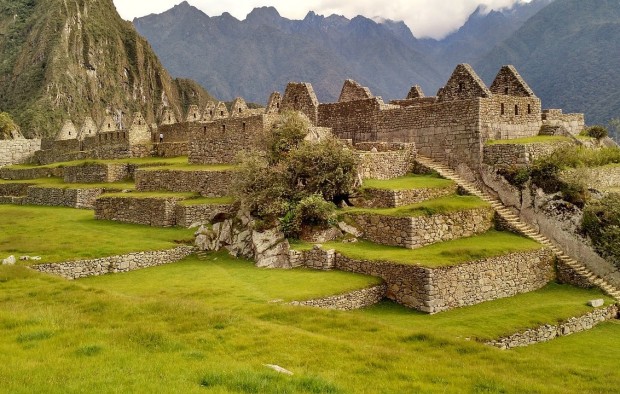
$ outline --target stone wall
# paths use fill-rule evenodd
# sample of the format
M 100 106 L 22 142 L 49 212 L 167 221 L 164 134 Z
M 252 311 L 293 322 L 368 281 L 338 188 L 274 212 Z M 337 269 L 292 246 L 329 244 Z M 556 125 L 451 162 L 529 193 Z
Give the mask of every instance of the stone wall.
M 106 183 L 123 181 L 130 178 L 132 172 L 128 164 L 100 164 L 88 163 L 83 165 L 66 167 L 64 171 L 64 182 L 69 183 Z
M 537 159 L 549 155 L 555 151 L 574 144 L 570 141 L 559 141 L 557 142 L 525 144 L 501 144 L 485 145 L 483 151 L 484 158 L 483 161 L 486 164 L 502 167 L 523 166 L 527 166 Z
M 316 307 L 324 309 L 341 310 L 345 311 L 359 309 L 371 306 L 379 302 L 385 297 L 386 289 L 386 285 L 378 285 L 370 288 L 354 291 L 344 294 L 318 299 L 303 301 L 292 301 L 290 305 Z
M 64 168 L 0 168 L 0 178 L 7 180 L 24 180 L 44 178 L 53 177 L 63 177 L 64 172 Z
M 542 121 L 543 125 L 555 127 L 562 127 L 572 135 L 578 135 L 585 127 L 585 119 L 584 114 L 579 113 L 569 114 L 563 114 L 561 109 L 545 109 L 542 114 Z
M 104 196 L 97 198 L 94 205 L 95 213 L 95 218 L 101 220 L 109 220 L 160 227 L 170 227 L 176 225 L 176 214 L 175 210 L 177 203 L 180 199 L 172 197 L 150 198 L 145 198 L 133 197 L 128 193 L 128 197 Z
M 192 128 L 196 127 L 196 125 L 191 123 L 183 122 L 185 123 L 178 123 L 166 125 L 160 125 L 157 130 L 154 130 L 151 134 L 151 142 L 155 144 L 160 142 L 160 134 L 163 134 L 163 143 L 187 143 L 190 139 Z
M 24 183 L 9 183 L 5 184 L 0 184 L 0 196 L 10 196 L 17 197 L 26 195 L 28 187 L 32 186 L 34 184 Z
M 0 140 L 0 167 L 15 164 L 25 163 L 30 161 L 36 151 L 41 149 L 41 139 L 23 139 L 10 140 Z
M 439 188 L 409 189 L 411 190 L 395 190 L 377 189 L 369 188 L 363 189 L 363 197 L 355 199 L 354 203 L 357 207 L 380 208 L 387 208 L 398 207 L 412 204 L 439 197 L 450 195 L 456 193 L 457 189 L 457 185 L 455 184 L 449 187 Z
M 315 93 L 311 84 L 307 83 L 294 83 L 290 82 L 287 86 L 281 102 L 281 110 L 283 111 L 292 110 L 301 112 L 306 115 L 312 124 L 313 125 L 317 125 L 319 103 Z
M 303 251 L 291 250 L 289 252 L 289 259 L 291 267 L 304 267 L 321 270 L 330 270 L 334 268 L 335 264 L 336 254 L 335 250 L 323 250 L 320 246 L 316 245 L 310 250 Z
M 525 97 L 505 95 L 495 95 L 492 97 L 481 101 L 480 111 L 481 133 L 483 140 L 494 139 L 511 139 L 529 137 L 538 135 L 542 124 L 541 117 L 541 100 L 535 97 Z
M 266 131 L 270 129 L 277 118 L 276 114 L 253 115 L 245 118 L 225 118 L 214 121 L 192 128 L 189 146 L 189 162 L 193 164 L 210 164 L 233 163 L 238 162 L 238 155 L 243 152 L 256 147 L 257 143 Z
M 170 157 L 189 156 L 189 142 L 165 142 L 163 143 L 155 143 L 154 146 L 155 154 L 159 157 Z
M 435 313 L 455 308 L 474 304 L 536 290 L 542 287 L 554 278 L 553 255 L 549 250 L 541 249 L 535 251 L 515 253 L 461 264 L 455 266 L 434 268 L 375 261 L 350 259 L 337 253 L 334 268 L 339 270 L 381 277 L 388 286 L 387 297 L 406 306 L 430 313 Z
M 503 349 L 508 349 L 527 346 L 534 344 L 551 340 L 560 337 L 583 331 L 588 330 L 601 323 L 618 317 L 618 305 L 611 305 L 604 308 L 599 308 L 581 316 L 576 317 L 572 317 L 565 321 L 557 324 L 548 324 L 530 329 L 491 341 L 485 342 L 485 344 Z
M 492 195 L 498 196 L 505 206 L 511 209 L 525 222 L 529 224 L 561 249 L 564 253 L 585 265 L 591 271 L 598 276 L 605 279 L 616 287 L 620 287 L 620 269 L 598 255 L 584 237 L 576 231 L 572 220 L 564 220 L 557 215 L 549 214 L 543 207 L 549 197 L 544 195 L 541 190 L 532 190 L 528 188 L 522 191 L 509 184 L 504 178 L 498 175 L 492 167 L 483 164 L 481 174 L 484 190 Z
M 136 190 L 145 192 L 154 191 L 187 192 L 195 192 L 208 197 L 222 197 L 229 194 L 230 188 L 234 175 L 234 171 L 197 171 L 163 170 L 137 170 L 135 174 Z
M 397 144 L 393 150 L 386 149 L 385 145 L 377 144 L 376 148 L 376 152 L 368 152 L 358 153 L 360 158 L 360 163 L 358 167 L 358 173 L 364 179 L 391 179 L 408 174 L 413 170 L 414 162 L 416 155 L 415 144 Z M 361 150 L 360 148 L 366 148 L 368 144 L 357 144 L 356 149 Z
M 355 222 L 357 228 L 362 229 L 364 233 L 362 237 L 376 243 L 387 245 L 398 246 L 413 249 L 436 243 L 483 233 L 487 231 L 493 227 L 494 211 L 489 207 L 457 211 L 443 214 L 427 215 L 412 217 L 404 217 L 384 216 L 376 214 L 351 214 L 350 216 Z
M 24 204 L 44 206 L 59 206 L 84 209 L 93 209 L 96 199 L 102 194 L 104 190 L 100 188 L 86 189 L 72 189 L 32 186 L 27 189 L 27 195 Z
M 566 180 L 577 179 L 585 179 L 587 183 L 588 187 L 601 190 L 612 188 L 620 188 L 620 165 L 608 165 L 608 166 L 588 168 L 583 168 L 566 170 L 562 172 L 561 177 Z
M 231 204 L 212 204 L 188 205 L 178 204 L 175 209 L 176 226 L 187 227 L 188 228 L 197 224 L 202 224 L 211 223 L 214 217 L 222 214 L 227 215 L 234 215 L 234 206 Z
M 173 249 L 158 251 L 153 251 L 139 252 L 96 259 L 74 261 L 52 264 L 44 264 L 31 266 L 31 268 L 40 272 L 56 275 L 70 280 L 113 273 L 127 272 L 139 269 L 166 264 L 178 261 L 190 255 L 193 251 L 193 247 L 189 246 L 180 246 Z
M 152 155 L 152 146 L 149 144 L 130 144 L 128 135 L 126 131 L 115 131 L 96 135 L 91 137 L 86 137 L 83 141 L 75 140 L 54 141 L 50 144 L 45 139 L 41 150 L 36 152 L 34 160 L 39 164 L 44 165 L 59 162 L 63 162 L 90 159 L 120 159 L 129 158 L 148 157 Z

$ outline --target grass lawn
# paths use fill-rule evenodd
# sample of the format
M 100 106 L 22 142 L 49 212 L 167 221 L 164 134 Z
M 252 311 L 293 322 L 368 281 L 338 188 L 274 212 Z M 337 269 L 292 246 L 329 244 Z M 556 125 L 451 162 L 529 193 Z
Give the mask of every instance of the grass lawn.
M 261 270 L 249 263 L 217 253 L 204 262 L 191 257 L 182 262 L 129 273 L 92 278 L 71 282 L 29 271 L 23 267 L 0 267 L 0 353 L 7 368 L 0 369 L 1 391 L 15 393 L 45 392 L 54 393 L 88 392 L 291 393 L 536 392 L 617 392 L 620 325 L 617 321 L 601 325 L 593 330 L 523 349 L 503 351 L 480 344 L 474 338 L 489 338 L 543 322 L 551 323 L 590 310 L 584 306 L 588 299 L 602 297 L 598 292 L 553 285 L 536 292 L 429 316 L 387 302 L 365 310 L 342 313 L 268 302 L 278 298 L 287 300 L 333 294 L 373 282 L 366 277 L 335 272 L 316 272 L 305 270 Z M 295 372 L 291 377 L 268 370 L 263 364 L 276 364 Z
M 217 197 L 213 198 L 203 197 L 199 197 L 201 198 L 196 198 L 184 200 L 185 201 L 180 202 L 180 205 L 188 206 L 201 205 L 220 205 L 233 204 L 236 200 L 232 197 Z
M 363 181 L 363 189 L 372 189 L 395 190 L 399 191 L 401 190 L 420 189 L 445 188 L 453 186 L 455 182 L 433 175 L 423 175 L 409 174 L 409 175 L 387 180 L 367 179 Z
M 568 137 L 560 136 L 554 136 L 536 135 L 538 136 L 520 138 L 514 139 L 510 139 L 490 140 L 486 142 L 486 145 L 511 144 L 532 144 L 539 143 L 562 142 L 569 142 L 572 140 Z
M 178 245 L 175 241 L 192 241 L 193 230 L 178 228 L 159 228 L 108 221 L 95 220 L 93 211 L 67 208 L 0 205 L 0 257 L 27 255 L 42 257 L 41 263 L 65 261 L 75 259 L 88 259 L 145 250 L 157 250 L 173 248 Z
M 65 183 L 62 178 L 54 177 L 42 178 L 27 180 L 0 180 L 0 184 L 30 184 L 42 187 L 70 189 L 91 189 L 95 188 L 112 189 L 135 189 L 135 184 L 132 182 L 97 183 Z
M 364 241 L 353 243 L 331 242 L 322 244 L 323 249 L 334 249 L 345 256 L 356 259 L 397 262 L 395 263 L 418 265 L 429 267 L 451 266 L 456 264 L 518 252 L 535 250 L 542 248 L 540 244 L 530 239 L 508 232 L 500 232 L 492 230 L 483 234 L 466 238 L 462 238 L 430 245 L 416 249 L 408 249 L 399 247 L 382 245 Z M 294 243 L 292 247 L 297 248 L 300 243 Z
M 169 198 L 192 199 L 196 199 L 200 198 L 200 194 L 192 192 L 168 192 L 164 191 L 158 192 L 139 192 L 133 191 L 126 193 L 106 193 L 101 195 L 100 197 L 112 197 L 144 199 L 151 198 Z
M 388 216 L 403 217 L 412 217 L 447 213 L 457 211 L 487 207 L 490 205 L 478 197 L 474 196 L 469 196 L 452 195 L 428 200 L 419 203 L 393 208 L 347 208 L 340 211 L 341 213 L 356 214 L 372 214 Z
M 155 166 L 142 169 L 148 171 L 210 171 L 231 171 L 236 170 L 238 166 L 231 164 L 223 164 L 203 165 L 199 165 L 183 163 L 178 163 L 180 164 L 175 164 L 163 166 Z
M 140 166 L 161 166 L 185 164 L 188 162 L 187 156 L 179 156 L 181 157 L 166 158 L 156 157 L 134 158 L 103 160 L 89 159 L 74 161 L 53 163 L 46 165 L 32 165 L 26 164 L 10 166 L 6 168 L 15 169 L 46 168 L 55 168 L 73 166 L 78 166 L 88 164 L 122 164 L 120 163 L 134 164 Z

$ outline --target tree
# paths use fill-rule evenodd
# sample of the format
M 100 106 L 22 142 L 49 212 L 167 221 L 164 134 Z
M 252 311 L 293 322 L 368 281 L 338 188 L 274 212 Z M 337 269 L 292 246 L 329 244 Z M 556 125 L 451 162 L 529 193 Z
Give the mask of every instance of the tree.
M 240 169 L 236 174 L 234 185 L 234 192 L 244 208 L 249 210 L 252 215 L 261 220 L 265 227 L 281 224 L 283 229 L 288 236 L 297 236 L 304 225 L 315 226 L 325 226 L 331 224 L 336 207 L 334 203 L 346 198 L 353 189 L 359 160 L 355 154 L 340 141 L 331 136 L 315 143 L 303 140 L 308 132 L 308 122 L 298 113 L 286 113 L 264 139 L 266 143 L 262 151 L 257 151 L 244 155 Z
M 0 112 L 0 140 L 13 139 L 19 135 L 19 128 L 8 113 L 4 112 Z

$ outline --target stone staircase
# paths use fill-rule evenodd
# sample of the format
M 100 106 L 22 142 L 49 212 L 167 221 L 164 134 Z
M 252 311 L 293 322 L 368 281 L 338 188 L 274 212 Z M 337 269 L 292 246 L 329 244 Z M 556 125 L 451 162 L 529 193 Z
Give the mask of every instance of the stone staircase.
M 466 191 L 471 194 L 479 197 L 490 204 L 499 216 L 514 228 L 523 234 L 547 247 L 554 253 L 557 258 L 584 278 L 591 284 L 600 288 L 616 300 L 620 302 L 620 290 L 615 287 L 603 278 L 596 275 L 586 266 L 566 254 L 546 237 L 531 226 L 523 221 L 515 214 L 505 207 L 503 203 L 477 188 L 474 184 L 464 179 L 457 174 L 450 168 L 425 157 L 419 156 L 415 160 L 425 166 L 437 172 L 442 176 L 455 182 Z

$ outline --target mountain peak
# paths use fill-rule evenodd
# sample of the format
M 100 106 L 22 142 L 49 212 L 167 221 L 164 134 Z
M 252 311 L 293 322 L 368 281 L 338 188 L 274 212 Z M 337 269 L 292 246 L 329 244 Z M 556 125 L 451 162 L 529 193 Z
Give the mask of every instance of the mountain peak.
M 281 16 L 275 7 L 271 6 L 265 6 L 263 7 L 256 7 L 248 14 L 246 18 L 246 22 L 250 22 L 256 24 L 271 24 L 283 18 Z

